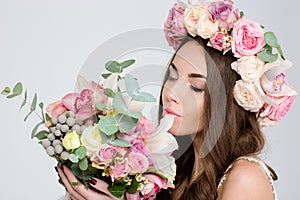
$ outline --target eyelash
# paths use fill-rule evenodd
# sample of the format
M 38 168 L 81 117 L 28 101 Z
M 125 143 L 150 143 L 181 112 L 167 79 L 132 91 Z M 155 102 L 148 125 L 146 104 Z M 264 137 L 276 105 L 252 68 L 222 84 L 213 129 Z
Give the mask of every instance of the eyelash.
M 191 85 L 190 86 L 190 87 L 193 91 L 198 92 L 203 92 L 204 90 L 205 89 L 198 88 Z M 171 77 L 169 74 L 168 79 L 170 81 L 174 81 L 178 79 Z

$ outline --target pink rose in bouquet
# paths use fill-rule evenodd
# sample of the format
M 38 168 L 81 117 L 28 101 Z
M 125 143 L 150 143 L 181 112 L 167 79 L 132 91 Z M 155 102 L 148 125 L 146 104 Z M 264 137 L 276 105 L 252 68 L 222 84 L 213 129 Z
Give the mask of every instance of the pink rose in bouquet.
M 235 23 L 232 32 L 232 52 L 234 53 L 235 57 L 247 56 L 251 56 L 256 54 L 262 50 L 265 44 L 264 37 L 264 32 L 262 27 L 257 23 L 249 20 L 244 17 L 242 17 Z

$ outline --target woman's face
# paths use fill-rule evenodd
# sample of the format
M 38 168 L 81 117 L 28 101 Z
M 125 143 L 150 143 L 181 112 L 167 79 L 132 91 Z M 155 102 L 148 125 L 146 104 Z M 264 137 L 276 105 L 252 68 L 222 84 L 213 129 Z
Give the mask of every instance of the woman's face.
M 180 49 L 175 56 L 169 67 L 169 75 L 162 91 L 162 100 L 164 109 L 163 111 L 163 115 L 169 114 L 171 115 L 175 115 L 174 123 L 169 132 L 176 136 L 191 135 L 203 130 L 204 108 L 205 93 L 207 70 L 203 47 L 202 47 L 195 41 L 189 41 L 182 47 Z

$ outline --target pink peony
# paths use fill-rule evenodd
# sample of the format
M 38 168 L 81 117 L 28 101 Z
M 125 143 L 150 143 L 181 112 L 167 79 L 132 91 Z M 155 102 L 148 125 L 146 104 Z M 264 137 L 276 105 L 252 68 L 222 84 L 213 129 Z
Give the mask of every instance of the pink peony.
M 208 9 L 208 10 L 211 14 L 213 19 L 214 20 L 218 21 L 220 27 L 227 29 L 228 29 L 232 28 L 234 23 L 236 22 L 239 17 L 239 14 L 237 10 L 235 12 L 233 9 L 233 2 L 230 0 L 226 0 L 224 1 L 220 1 L 214 2 L 209 4 Z
M 264 37 L 264 32 L 261 26 L 257 23 L 249 20 L 244 17 L 243 17 L 237 21 L 234 25 L 232 32 L 232 53 L 233 51 L 235 57 L 248 56 L 254 55 L 261 51 L 265 44 Z
M 125 162 L 118 163 L 115 165 L 110 169 L 110 173 L 113 179 L 119 179 L 125 177 L 127 174 L 128 176 L 129 169 L 130 169 L 127 162 L 123 161 Z
M 132 174 L 143 173 L 147 171 L 149 167 L 149 163 L 148 158 L 144 155 L 140 153 L 132 152 L 128 154 L 128 159 L 129 165 L 131 168 L 130 173 Z
M 60 101 L 56 101 L 58 102 L 51 103 L 51 104 L 47 106 L 46 110 L 47 112 L 50 116 L 50 117 L 55 118 L 56 118 L 67 110 L 63 103 Z
M 231 37 L 228 33 L 224 33 L 219 31 L 220 32 L 215 33 L 215 34 L 210 40 L 211 46 L 216 49 L 220 51 L 224 50 L 227 51 L 230 49 L 231 45 Z
M 264 106 L 264 110 L 263 111 L 260 115 L 260 117 L 268 117 L 269 119 L 269 120 L 277 122 L 283 118 L 288 112 L 290 109 L 296 98 L 296 95 L 291 96 L 273 97 L 268 95 L 266 96 L 278 106 L 275 106 L 267 104 Z
M 110 145 L 105 143 L 106 144 L 101 145 L 100 147 L 95 154 L 91 157 L 91 161 L 98 165 L 106 165 L 110 162 L 117 156 L 123 157 L 124 156 L 126 152 L 123 148 L 119 147 L 113 146 Z
M 179 6 L 175 3 L 173 7 L 171 9 L 167 18 L 167 19 L 164 24 L 164 30 L 165 36 L 170 46 L 171 46 L 175 49 L 177 48 L 183 38 L 187 35 L 187 31 L 184 25 L 184 21 L 183 23 L 184 18 L 183 14 L 184 14 L 185 9 Z

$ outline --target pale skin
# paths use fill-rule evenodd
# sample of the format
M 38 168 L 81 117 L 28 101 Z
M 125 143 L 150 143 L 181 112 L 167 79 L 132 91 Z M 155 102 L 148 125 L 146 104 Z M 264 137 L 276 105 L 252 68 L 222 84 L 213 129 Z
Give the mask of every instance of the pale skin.
M 194 136 L 196 131 L 202 131 L 201 120 L 203 117 L 204 107 L 204 93 L 203 89 L 205 88 L 207 72 L 203 49 L 198 43 L 192 41 L 186 43 L 179 51 L 170 65 L 170 77 L 165 84 L 162 95 L 163 104 L 165 109 L 163 114 L 172 114 L 176 116 L 174 123 L 169 131 L 174 135 L 189 135 Z M 272 187 L 267 176 L 259 164 L 245 160 L 239 160 L 234 163 L 233 167 L 227 175 L 226 180 L 218 191 L 218 200 L 273 200 L 274 198 Z M 103 193 L 96 192 L 92 190 L 86 190 L 83 185 L 73 186 L 70 183 L 79 181 L 66 166 L 62 168 L 58 168 L 58 172 L 73 200 L 116 200 L 118 199 L 111 195 L 107 189 L 108 184 L 96 178 L 97 183 L 91 186 Z

